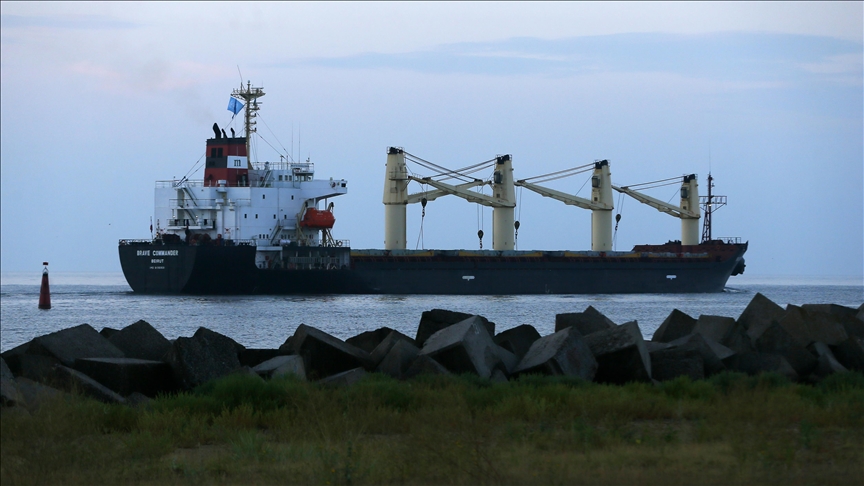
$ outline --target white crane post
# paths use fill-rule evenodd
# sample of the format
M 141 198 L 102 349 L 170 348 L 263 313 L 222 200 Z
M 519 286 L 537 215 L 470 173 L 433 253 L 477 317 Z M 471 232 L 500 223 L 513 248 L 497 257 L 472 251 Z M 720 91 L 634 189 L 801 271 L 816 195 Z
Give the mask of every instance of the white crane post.
M 612 217 L 613 197 L 611 185 L 611 173 L 607 159 L 595 163 L 595 168 L 592 177 L 592 203 L 606 204 L 609 209 L 592 209 L 592 251 L 612 251 Z
M 401 148 L 389 147 L 388 151 L 385 178 L 383 200 L 385 207 L 385 225 L 384 248 L 388 250 L 406 248 L 406 211 L 408 195 L 407 190 L 409 180 L 405 160 L 404 152 Z
M 680 206 L 682 210 L 689 211 L 696 214 L 696 218 L 681 216 L 682 234 L 682 245 L 698 245 L 700 242 L 699 234 L 700 224 L 700 210 L 697 177 L 694 173 L 683 177 L 681 189 L 681 194 Z
M 508 155 L 497 156 L 492 188 L 493 196 L 505 203 L 509 203 L 511 207 L 493 207 L 493 249 L 498 251 L 515 249 L 514 227 L 515 191 L 512 163 L 512 156 Z

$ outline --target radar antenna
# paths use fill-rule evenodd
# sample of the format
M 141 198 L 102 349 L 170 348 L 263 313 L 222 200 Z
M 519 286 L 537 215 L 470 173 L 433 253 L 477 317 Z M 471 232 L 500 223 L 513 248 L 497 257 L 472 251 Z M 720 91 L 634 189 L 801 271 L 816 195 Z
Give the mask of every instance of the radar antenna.
M 243 87 L 241 82 L 241 88 L 232 90 L 232 97 L 239 99 L 244 101 L 245 109 L 245 118 L 244 123 L 246 139 L 246 152 L 250 170 L 251 168 L 251 153 L 250 146 L 251 134 L 257 131 L 255 127 L 256 123 L 254 119 L 257 115 L 257 111 L 260 109 L 258 99 L 264 96 L 263 87 L 251 87 L 251 81 L 247 81 L 246 87 Z

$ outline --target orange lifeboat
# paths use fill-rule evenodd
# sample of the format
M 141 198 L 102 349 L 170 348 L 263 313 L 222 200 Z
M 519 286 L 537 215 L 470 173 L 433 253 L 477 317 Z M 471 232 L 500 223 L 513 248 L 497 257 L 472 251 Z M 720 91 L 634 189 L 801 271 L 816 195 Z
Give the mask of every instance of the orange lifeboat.
M 306 210 L 303 218 L 300 223 L 300 226 L 305 228 L 320 229 L 331 229 L 335 223 L 335 218 L 332 212 L 328 210 L 319 210 L 312 208 Z

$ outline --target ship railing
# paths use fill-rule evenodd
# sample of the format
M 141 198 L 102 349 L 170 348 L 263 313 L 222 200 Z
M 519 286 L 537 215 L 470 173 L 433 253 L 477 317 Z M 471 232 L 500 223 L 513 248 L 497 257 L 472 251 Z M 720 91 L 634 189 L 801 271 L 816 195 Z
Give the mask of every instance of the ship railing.
M 713 239 L 718 240 L 719 240 L 727 244 L 741 244 L 742 242 L 741 237 L 718 237 Z
M 119 240 L 119 245 L 137 245 L 148 244 L 152 243 L 152 240 L 146 239 L 123 239 Z
M 196 208 L 198 209 L 215 208 L 217 199 L 199 199 L 195 200 L 185 199 L 169 199 L 169 207 L 173 209 Z
M 296 174 L 310 174 L 314 173 L 314 163 L 308 162 L 296 163 L 298 162 L 254 162 L 252 165 L 255 170 L 267 171 L 268 170 L 287 170 Z

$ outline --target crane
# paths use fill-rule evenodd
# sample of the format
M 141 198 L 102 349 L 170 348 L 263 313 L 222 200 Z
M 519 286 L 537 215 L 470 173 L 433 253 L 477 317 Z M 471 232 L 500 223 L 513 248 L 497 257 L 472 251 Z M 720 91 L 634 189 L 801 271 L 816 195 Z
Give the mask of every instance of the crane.
M 593 163 L 592 188 L 591 199 L 582 198 L 526 181 L 533 179 L 543 178 L 547 180 L 558 178 L 557 174 L 567 173 L 564 177 L 578 173 L 573 171 L 592 166 L 591 164 L 542 176 L 537 176 L 515 182 L 516 186 L 523 187 L 542 196 L 551 198 L 564 203 L 592 211 L 592 251 L 612 251 L 612 219 L 613 201 L 611 185 L 611 174 L 608 160 L 600 160 Z
M 468 190 L 471 188 L 484 185 L 488 182 L 476 178 L 468 182 L 457 185 L 448 184 L 429 177 L 418 177 L 408 174 L 404 149 L 391 146 L 388 151 L 383 200 L 385 207 L 385 249 L 406 249 L 406 208 L 407 204 L 433 200 L 444 195 L 454 195 L 465 200 L 493 208 L 493 250 L 513 250 L 515 246 L 514 227 L 515 190 L 513 180 L 512 157 L 508 155 L 498 156 L 494 159 L 469 167 L 475 171 L 485 167 L 489 161 L 495 168 L 491 185 L 493 194 L 489 196 Z M 408 185 L 410 180 L 434 187 L 435 191 L 412 194 L 408 195 Z M 436 166 L 441 174 L 465 177 L 461 171 L 450 171 Z
M 680 191 L 680 204 L 677 206 L 649 196 L 632 189 L 633 186 L 641 186 L 654 183 L 646 183 L 623 187 L 611 186 L 614 190 L 632 197 L 638 201 L 670 215 L 681 219 L 682 231 L 681 241 L 682 245 L 696 245 L 700 244 L 699 233 L 699 224 L 700 214 L 697 176 L 693 174 L 683 176 Z M 673 178 L 654 182 L 664 182 Z

